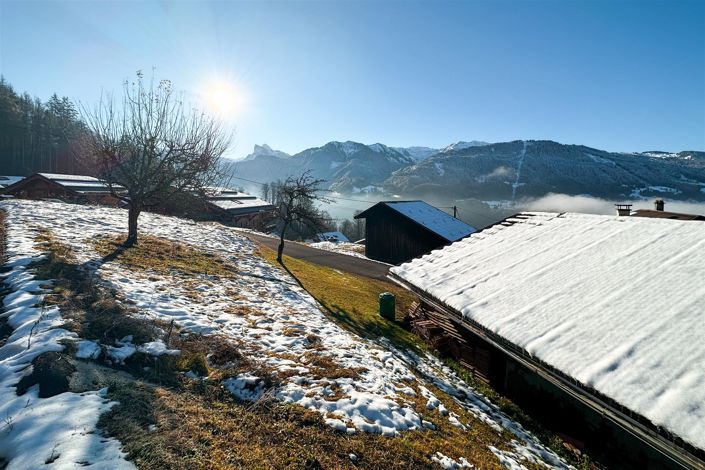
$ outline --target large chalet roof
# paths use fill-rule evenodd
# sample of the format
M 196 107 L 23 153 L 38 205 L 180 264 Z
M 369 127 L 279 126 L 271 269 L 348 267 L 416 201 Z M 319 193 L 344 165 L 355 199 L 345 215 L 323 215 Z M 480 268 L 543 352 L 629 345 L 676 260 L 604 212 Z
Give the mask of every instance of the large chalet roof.
M 701 449 L 705 449 L 705 263 L 705 223 L 649 218 L 547 213 L 522 213 L 443 248 L 391 269 L 392 274 L 428 297 L 584 385 L 601 393 Z
M 37 173 L 23 178 L 19 178 L 5 187 L 8 192 L 32 183 L 38 179 L 47 181 L 60 186 L 78 195 L 103 194 L 110 194 L 110 187 L 103 181 L 95 177 L 83 175 L 57 174 L 49 173 Z M 119 185 L 114 185 L 115 189 L 122 189 Z
M 434 233 L 449 242 L 454 242 L 476 231 L 475 228 L 423 201 L 418 200 L 416 201 L 391 201 L 381 202 L 364 211 L 354 218 L 365 218 L 372 212 L 381 206 L 385 206 L 390 208 L 418 225 Z
M 39 173 L 39 175 L 76 192 L 80 194 L 109 193 L 111 188 L 103 181 L 92 176 L 78 175 L 58 174 L 44 173 Z
M 270 203 L 248 194 L 225 188 L 210 188 L 208 195 L 208 202 L 234 215 L 240 215 L 273 210 L 274 206 Z

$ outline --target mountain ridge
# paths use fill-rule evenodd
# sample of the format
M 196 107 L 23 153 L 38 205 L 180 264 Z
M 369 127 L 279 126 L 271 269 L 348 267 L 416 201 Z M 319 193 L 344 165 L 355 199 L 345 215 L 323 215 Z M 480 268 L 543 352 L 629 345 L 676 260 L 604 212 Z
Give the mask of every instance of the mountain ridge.
M 457 142 L 440 149 L 425 147 L 390 147 L 380 143 L 368 145 L 351 141 L 333 141 L 319 147 L 313 147 L 290 156 L 264 145 L 251 159 L 238 162 L 235 172 L 237 176 L 262 181 L 275 181 L 310 169 L 314 177 L 326 180 L 326 189 L 351 194 L 368 192 L 407 195 L 441 194 L 457 199 L 470 197 L 486 200 L 511 200 L 538 197 L 551 193 L 560 193 L 617 199 L 665 196 L 674 199 L 705 201 L 705 152 L 695 151 L 670 152 L 655 150 L 644 152 L 610 152 L 582 145 L 564 144 L 549 140 L 517 140 L 489 144 L 477 141 Z

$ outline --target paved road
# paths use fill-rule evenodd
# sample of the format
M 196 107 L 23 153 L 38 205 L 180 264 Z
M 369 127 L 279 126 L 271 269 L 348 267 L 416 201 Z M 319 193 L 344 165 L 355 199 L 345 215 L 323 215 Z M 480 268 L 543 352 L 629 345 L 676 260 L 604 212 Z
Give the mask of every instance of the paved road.
M 386 281 L 389 265 L 361 258 L 313 248 L 303 244 L 289 241 L 285 241 L 285 245 L 284 254 L 294 258 L 300 259 L 346 272 Z M 263 245 L 276 251 L 278 247 L 279 240 L 275 238 L 260 235 L 249 232 L 239 232 L 254 242 Z

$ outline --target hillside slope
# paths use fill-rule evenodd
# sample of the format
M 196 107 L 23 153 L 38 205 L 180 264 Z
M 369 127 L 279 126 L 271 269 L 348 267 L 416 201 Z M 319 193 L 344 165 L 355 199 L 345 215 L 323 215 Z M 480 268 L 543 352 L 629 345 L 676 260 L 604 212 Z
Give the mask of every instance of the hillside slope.
M 126 225 L 125 210 L 44 202 L 4 201 L 0 208 L 6 212 L 12 277 L 5 277 L 5 313 L 14 332 L 0 347 L 0 365 L 6 372 L 1 410 L 17 423 L 0 437 L 0 448 L 9 468 L 33 468 L 46 460 L 65 466 L 102 462 L 101 468 L 124 468 L 130 461 L 144 468 L 254 467 L 299 468 L 319 465 L 339 467 L 423 468 L 437 464 L 445 468 L 517 466 L 568 468 L 567 464 L 532 435 L 430 354 L 398 349 L 383 339 L 362 339 L 326 317 L 315 300 L 288 275 L 255 254 L 255 246 L 233 229 L 150 214 L 141 216 L 142 239 L 136 247 L 125 251 L 118 246 Z M 16 397 L 14 384 L 28 373 L 31 360 L 49 350 L 60 357 L 52 362 L 71 365 L 59 375 L 67 380 L 68 392 L 43 399 L 44 384 L 30 390 L 31 396 Z M 42 422 L 36 415 L 60 397 L 91 413 L 68 412 L 75 418 L 64 427 L 54 425 L 59 415 L 50 412 Z M 41 424 L 42 445 L 31 451 L 16 446 L 30 430 Z M 72 439 L 67 429 L 85 429 L 84 441 Z M 38 349 L 31 356 L 26 352 L 27 334 Z M 127 456 L 118 449 L 116 438 L 123 444 Z M 39 297 L 25 297 L 40 288 Z M 117 404 L 98 399 L 106 395 Z M 39 317 L 39 328 L 30 328 Z M 235 430 L 227 423 L 239 422 Z
M 446 151 L 430 157 L 419 163 L 396 171 L 384 184 L 388 191 L 409 194 L 451 195 L 455 198 L 475 198 L 487 200 L 513 200 L 526 197 L 538 197 L 551 193 L 559 193 L 576 195 L 587 194 L 608 199 L 633 198 L 659 196 L 687 200 L 705 201 L 705 152 L 682 152 L 675 154 L 652 152 L 640 154 L 612 153 L 577 145 L 565 145 L 551 141 L 515 141 Z

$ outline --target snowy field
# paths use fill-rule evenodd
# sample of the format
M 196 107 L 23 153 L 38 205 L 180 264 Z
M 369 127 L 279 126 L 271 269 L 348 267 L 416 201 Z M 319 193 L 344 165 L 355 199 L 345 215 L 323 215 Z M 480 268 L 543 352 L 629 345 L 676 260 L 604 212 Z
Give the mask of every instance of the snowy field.
M 498 431 L 507 430 L 513 434 L 512 451 L 491 449 L 508 468 L 521 468 L 521 461 L 542 462 L 551 467 L 566 468 L 566 464 L 524 429 L 481 396 L 432 356 L 421 357 L 394 349 L 390 344 L 362 340 L 325 318 L 315 301 L 295 281 L 254 254 L 255 246 L 236 231 L 226 227 L 143 213 L 139 221 L 142 233 L 188 244 L 217 255 L 236 266 L 237 274 L 228 278 L 203 275 L 165 274 L 132 270 L 116 262 L 103 263 L 93 244 L 97 238 L 125 233 L 127 212 L 117 209 L 25 201 L 5 201 L 0 205 L 8 214 L 8 272 L 2 276 L 14 292 L 5 298 L 3 314 L 17 330 L 0 351 L 0 417 L 10 416 L 14 424 L 0 436 L 0 455 L 10 459 L 9 468 L 37 468 L 52 452 L 61 454 L 56 463 L 87 461 L 103 468 L 128 466 L 116 441 L 104 439 L 95 432 L 98 415 L 110 407 L 99 391 L 81 394 L 66 393 L 47 399 L 36 398 L 36 392 L 18 398 L 13 387 L 34 356 L 46 351 L 63 349 L 58 340 L 69 338 L 79 342 L 78 354 L 89 358 L 98 346 L 60 328 L 62 314 L 57 310 L 42 311 L 35 305 L 42 300 L 42 290 L 25 266 L 41 257 L 41 246 L 34 241 L 40 230 L 45 228 L 74 251 L 79 263 L 92 270 L 101 283 L 116 290 L 123 301 L 135 303 L 144 318 L 172 321 L 186 330 L 207 335 L 217 333 L 233 338 L 243 345 L 243 353 L 283 377 L 281 385 L 269 391 L 254 371 L 228 379 L 224 385 L 240 399 L 257 400 L 264 392 L 283 402 L 294 403 L 321 413 L 330 427 L 348 433 L 367 432 L 393 436 L 406 431 L 434 427 L 416 412 L 409 398 L 421 393 L 430 409 L 439 411 L 437 417 L 463 429 L 468 424 L 460 422 L 426 386 L 430 383 L 447 393 L 456 403 Z M 359 378 L 319 379 L 311 372 L 310 353 L 313 339 L 323 346 L 315 350 L 335 363 L 338 368 L 359 370 Z M 139 345 L 126 338 L 119 344 L 106 345 L 119 359 L 139 350 L 155 354 L 170 354 L 159 342 Z M 460 468 L 464 462 L 440 454 L 434 459 L 447 468 Z M 30 349 L 26 349 L 28 331 L 41 315 Z M 233 306 L 258 314 L 231 314 Z
M 364 254 L 364 245 L 347 242 L 336 242 L 325 241 L 321 242 L 316 242 L 308 243 L 309 246 L 319 249 L 338 253 L 367 259 L 367 258 Z
M 700 448 L 705 449 L 705 286 L 705 224 L 701 222 L 578 214 L 526 213 L 391 270 L 394 274 L 424 290 L 454 309 L 584 384 L 594 388 Z

